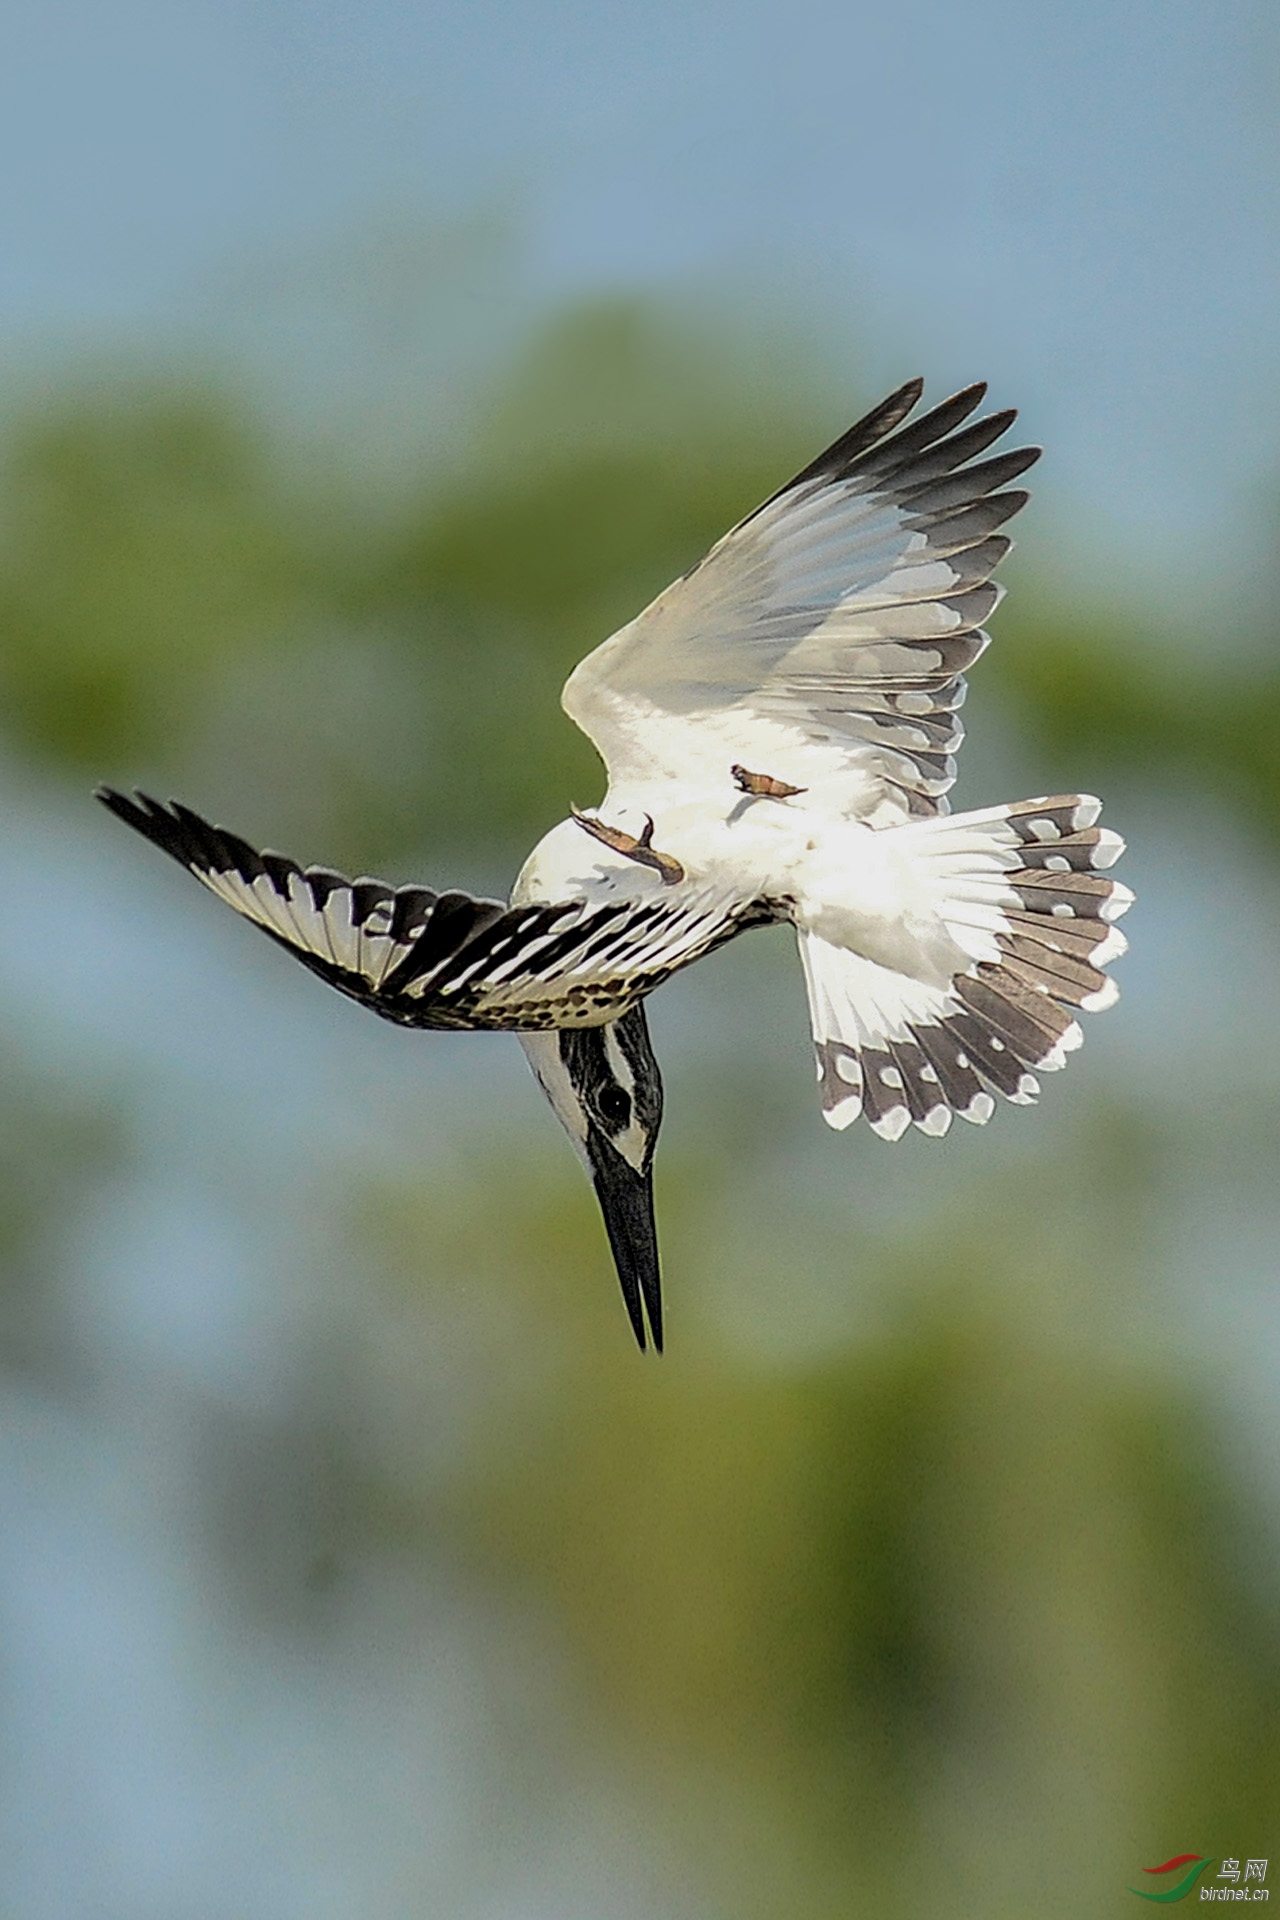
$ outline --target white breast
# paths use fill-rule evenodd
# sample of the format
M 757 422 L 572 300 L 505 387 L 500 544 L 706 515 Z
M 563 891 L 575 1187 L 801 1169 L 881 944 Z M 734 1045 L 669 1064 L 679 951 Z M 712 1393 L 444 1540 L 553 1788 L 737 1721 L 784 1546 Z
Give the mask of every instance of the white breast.
M 511 893 L 511 905 L 581 899 L 600 902 L 612 899 L 635 900 L 664 890 L 659 873 L 609 849 L 571 819 L 560 822 L 534 848 L 519 873 Z M 609 823 L 631 828 L 628 820 L 608 814 Z
M 601 820 L 638 837 L 652 819 L 654 847 L 680 862 L 690 886 L 715 890 L 740 901 L 791 896 L 823 833 L 824 817 L 800 799 L 784 802 L 741 795 L 727 780 L 714 792 L 673 780 L 642 789 L 611 791 L 599 810 Z M 601 844 L 573 820 L 560 823 L 534 848 L 513 889 L 512 904 L 569 898 L 636 900 L 669 890 L 658 872 Z

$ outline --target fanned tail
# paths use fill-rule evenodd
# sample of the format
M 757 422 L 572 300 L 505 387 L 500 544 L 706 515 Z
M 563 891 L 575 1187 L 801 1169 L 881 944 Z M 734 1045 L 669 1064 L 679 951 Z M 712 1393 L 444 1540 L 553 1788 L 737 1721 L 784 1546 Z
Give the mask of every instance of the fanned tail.
M 1057 1070 L 1083 1041 L 1076 1013 L 1099 1011 L 1115 1002 L 1119 989 L 1104 969 L 1128 948 L 1115 923 L 1133 901 L 1129 888 L 1105 875 L 1125 844 L 1117 834 L 1096 824 L 1102 806 L 1091 795 L 1048 797 L 887 829 L 899 843 L 958 956 L 956 970 L 943 984 L 923 966 L 920 976 L 881 964 L 801 929 L 798 940 L 807 984 L 824 1116 L 834 1128 L 845 1128 L 863 1111 L 881 1137 L 896 1139 L 912 1124 L 931 1136 L 946 1133 L 954 1114 L 982 1125 L 994 1111 L 996 1092 L 1017 1105 L 1033 1102 L 1040 1091 L 1036 1073 Z

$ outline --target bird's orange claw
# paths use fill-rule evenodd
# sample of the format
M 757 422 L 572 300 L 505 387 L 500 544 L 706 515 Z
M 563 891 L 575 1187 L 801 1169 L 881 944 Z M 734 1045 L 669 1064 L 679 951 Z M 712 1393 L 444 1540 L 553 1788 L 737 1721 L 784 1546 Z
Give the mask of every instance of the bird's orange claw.
M 652 847 L 653 819 L 646 814 L 646 824 L 639 837 L 607 825 L 596 818 L 571 807 L 572 818 L 591 835 L 613 850 L 658 872 L 665 884 L 672 885 L 684 879 L 685 871 L 679 860 Z

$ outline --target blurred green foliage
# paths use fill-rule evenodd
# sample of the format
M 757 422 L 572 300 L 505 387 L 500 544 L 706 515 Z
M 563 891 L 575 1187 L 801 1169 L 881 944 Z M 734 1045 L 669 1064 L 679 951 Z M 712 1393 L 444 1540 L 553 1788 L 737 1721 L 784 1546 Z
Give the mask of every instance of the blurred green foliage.
M 1280 661 L 1225 659 L 1211 648 L 1198 647 L 1192 655 L 1160 643 L 1140 621 L 1052 603 L 1032 586 L 1024 607 L 1012 600 L 987 663 L 1040 754 L 1047 754 L 1077 785 L 1117 778 L 1183 799 L 1189 786 L 1225 807 L 1251 835 L 1272 847 L 1280 835 L 1280 757 L 1274 748 L 1280 723 Z
M 318 1531 L 300 1561 L 333 1570 L 377 1540 L 446 1543 L 475 1582 L 529 1597 L 551 1616 L 581 1678 L 591 1735 L 614 1747 L 725 1911 L 746 1915 L 1124 1913 L 1123 1874 L 1179 1845 L 1261 1844 L 1280 1796 L 1280 1659 L 1269 1597 L 1242 1543 L 1238 1502 L 1207 1426 L 1173 1383 L 1115 1350 L 1113 1307 L 1151 1260 L 1153 1194 L 1178 1178 L 1178 1151 L 1147 1116 L 1096 1109 L 1077 1140 L 1032 1165 L 1014 1198 L 995 1176 L 912 1240 L 877 1246 L 816 1200 L 770 1225 L 751 1213 L 752 1186 L 790 1111 L 747 1082 L 739 1111 L 665 1168 L 664 1221 L 684 1307 L 662 1366 L 637 1362 L 612 1295 L 591 1196 L 568 1155 L 553 1177 L 505 1144 L 444 1179 L 334 1197 L 360 1250 L 350 1296 L 377 1302 L 341 1349 L 362 1354 L 352 1407 L 322 1432 L 309 1386 L 305 1447 L 343 1494 L 340 1539 Z M 373 508 L 341 470 L 319 485 L 242 401 L 205 386 L 84 391 L 12 429 L 0 484 L 0 711 L 11 751 L 84 783 L 102 776 L 171 788 L 253 837 L 357 869 L 411 863 L 430 880 L 449 856 L 509 867 L 548 822 L 601 789 L 594 753 L 555 706 L 567 670 L 846 423 L 819 410 L 817 379 L 716 346 L 690 322 L 617 301 L 554 320 L 477 409 L 472 459 Z M 1229 684 L 1157 649 L 1125 621 L 1081 616 L 1022 578 L 982 669 L 1061 782 L 1200 788 L 1273 840 L 1280 821 L 1276 672 Z M 836 1244 L 848 1287 L 899 1302 L 878 1335 L 784 1367 L 736 1351 L 714 1324 L 715 1227 L 733 1214 L 747 1219 L 784 1279 L 811 1243 Z M 0 1134 L 0 1249 L 13 1301 L 42 1227 L 90 1178 L 79 1138 L 11 1123 Z M 445 1494 L 425 1429 L 461 1393 L 470 1406 Z M 246 1441 L 239 1509 L 276 1513 L 261 1483 L 290 1448 Z M 275 1520 L 236 1551 L 269 1553 Z M 27 1115 L 29 1088 L 8 1086 L 9 1115 Z M 1098 1239 L 1077 1237 L 1084 1191 Z M 374 1465 L 379 1421 L 400 1422 Z
M 432 473 L 395 506 L 373 514 L 333 473 L 322 492 L 273 448 L 243 402 L 209 389 L 94 391 L 14 428 L 0 489 L 0 700 L 11 741 L 83 775 L 179 781 L 205 769 L 231 799 L 255 788 L 281 804 L 285 828 L 338 830 L 358 861 L 406 858 L 423 843 L 494 846 L 516 856 L 532 830 L 600 789 L 597 757 L 557 709 L 558 686 L 578 657 L 682 570 L 805 453 L 803 387 L 790 413 L 777 392 L 734 415 L 693 329 L 618 303 L 571 316 L 533 344 L 477 424 L 477 464 L 442 481 Z
M 1138 1287 L 1145 1188 L 1114 1167 L 1098 1239 L 1131 1244 L 1104 1268 L 1079 1220 L 1080 1160 L 1063 1153 L 1036 1169 L 1034 1202 L 1011 1206 L 1006 1179 L 993 1174 L 914 1237 L 881 1248 L 856 1231 L 844 1234 L 847 1288 L 885 1287 L 894 1303 L 876 1334 L 785 1365 L 725 1343 L 709 1310 L 724 1255 L 700 1221 L 733 1206 L 770 1231 L 733 1168 L 701 1169 L 698 1196 L 663 1185 L 669 1266 L 679 1277 L 670 1351 L 657 1366 L 628 1353 L 586 1193 L 488 1159 L 430 1188 L 381 1188 L 360 1219 L 360 1238 L 406 1369 L 429 1375 L 441 1335 L 483 1411 L 451 1498 L 423 1491 L 417 1521 L 451 1537 L 476 1580 L 550 1610 L 588 1683 L 592 1736 L 619 1757 L 673 1839 L 735 1914 L 830 1920 L 847 1913 L 1069 1916 L 1126 1912 L 1125 1874 L 1167 1853 L 1166 1837 L 1267 1833 L 1280 1790 L 1280 1654 L 1274 1593 L 1210 1425 L 1156 1366 L 1116 1352 L 1098 1299 Z
M 539 828 L 600 790 L 595 753 L 558 712 L 556 690 L 574 662 L 701 553 L 844 421 L 828 411 L 822 428 L 812 384 L 797 375 L 791 396 L 747 358 L 719 363 L 698 331 L 633 304 L 611 303 L 552 322 L 478 416 L 472 466 L 422 483 L 376 514 L 335 471 L 321 492 L 240 401 L 211 390 L 136 387 L 84 394 L 13 429 L 0 482 L 0 690 L 7 733 L 17 745 L 85 775 L 182 781 L 197 767 L 233 799 L 249 787 L 293 829 L 338 831 L 361 859 L 405 860 L 432 845 L 500 847 L 512 858 Z M 1193 781 L 1267 833 L 1280 824 L 1280 767 L 1273 750 L 1280 673 L 1199 674 L 1120 620 L 1081 619 L 1022 579 L 981 672 L 1005 688 L 1014 712 L 1073 778 Z
M 214 394 L 165 389 L 107 394 L 36 418 L 12 436 L 5 461 L 0 612 L 6 729 L 44 754 L 83 770 L 181 738 L 213 673 L 248 648 L 273 640 L 307 591 L 307 573 L 264 472 L 263 448 L 242 414 Z

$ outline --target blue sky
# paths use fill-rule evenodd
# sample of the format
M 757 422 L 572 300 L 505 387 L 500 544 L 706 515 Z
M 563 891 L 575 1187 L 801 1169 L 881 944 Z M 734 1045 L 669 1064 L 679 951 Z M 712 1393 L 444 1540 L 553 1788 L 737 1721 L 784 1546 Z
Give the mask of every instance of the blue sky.
M 726 286 L 849 351 L 859 389 L 920 369 L 944 385 L 987 374 L 1051 449 L 1043 475 L 1138 582 L 1210 576 L 1251 563 L 1279 468 L 1280 24 L 1260 0 L 1077 0 L 1075 5 L 1009 0 L 772 3 L 473 0 L 9 0 L 0 20 L 0 343 L 7 365 L 62 347 L 216 332 L 237 276 L 389 219 L 426 224 L 496 202 L 516 205 L 526 233 L 526 296 L 534 304 L 604 287 Z

